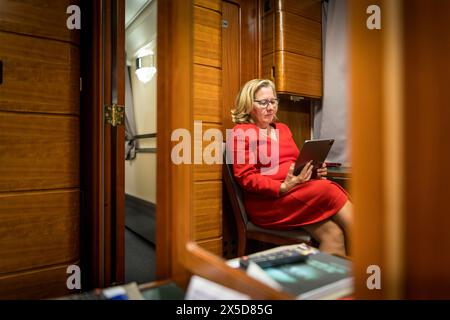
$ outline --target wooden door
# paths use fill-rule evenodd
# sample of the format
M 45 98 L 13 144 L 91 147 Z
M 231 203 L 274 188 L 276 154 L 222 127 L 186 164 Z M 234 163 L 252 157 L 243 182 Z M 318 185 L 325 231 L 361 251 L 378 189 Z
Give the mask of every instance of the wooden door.
M 246 1 L 241 1 L 231 0 L 229 1 L 222 1 L 222 89 L 223 93 L 222 106 L 223 131 L 230 129 L 234 126 L 231 119 L 231 110 L 234 109 L 235 99 L 242 85 L 249 80 L 260 77 L 261 73 L 260 68 L 261 55 L 260 34 L 260 13 L 258 0 Z
M 80 255 L 80 104 L 80 39 L 78 30 L 69 30 L 66 25 L 68 5 L 78 5 L 79 1 L 69 0 L 31 2 L 0 0 L 0 59 L 2 66 L 0 86 L 0 299 L 33 299 L 54 297 L 70 293 L 66 285 L 68 265 L 79 265 Z
M 240 13 L 240 4 L 224 1 L 222 3 L 222 17 L 223 21 L 222 26 L 222 89 L 224 93 L 222 101 L 223 105 L 223 128 L 224 134 L 226 129 L 231 129 L 234 125 L 231 120 L 231 110 L 234 109 L 235 98 L 239 91 L 240 87 L 240 25 L 239 21 Z

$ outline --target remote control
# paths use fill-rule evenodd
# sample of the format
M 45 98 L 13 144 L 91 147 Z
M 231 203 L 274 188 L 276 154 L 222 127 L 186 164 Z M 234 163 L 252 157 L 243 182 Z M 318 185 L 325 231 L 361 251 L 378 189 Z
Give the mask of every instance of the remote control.
M 301 253 L 297 250 L 293 249 L 287 249 L 282 251 L 270 253 L 251 256 L 243 256 L 240 260 L 240 266 L 246 269 L 251 261 L 255 263 L 262 268 L 274 267 L 275 266 L 293 263 L 298 263 L 305 262 L 308 256 Z

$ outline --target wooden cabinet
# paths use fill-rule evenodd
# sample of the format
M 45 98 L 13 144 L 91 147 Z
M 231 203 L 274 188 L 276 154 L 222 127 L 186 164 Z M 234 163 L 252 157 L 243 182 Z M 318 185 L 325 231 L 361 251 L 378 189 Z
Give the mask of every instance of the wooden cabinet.
M 275 80 L 276 87 L 278 92 L 316 98 L 320 98 L 322 94 L 322 36 L 321 13 L 321 2 L 316 0 L 263 0 L 262 6 L 262 73 L 263 77 Z

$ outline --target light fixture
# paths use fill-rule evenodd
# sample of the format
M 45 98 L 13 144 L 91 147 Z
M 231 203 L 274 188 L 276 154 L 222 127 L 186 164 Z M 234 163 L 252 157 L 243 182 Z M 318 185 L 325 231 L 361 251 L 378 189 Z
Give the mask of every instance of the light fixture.
M 151 54 L 143 56 L 137 58 L 136 61 L 136 72 L 135 70 L 136 75 L 141 82 L 146 83 L 150 81 L 153 77 L 157 71 L 154 65 L 154 54 Z

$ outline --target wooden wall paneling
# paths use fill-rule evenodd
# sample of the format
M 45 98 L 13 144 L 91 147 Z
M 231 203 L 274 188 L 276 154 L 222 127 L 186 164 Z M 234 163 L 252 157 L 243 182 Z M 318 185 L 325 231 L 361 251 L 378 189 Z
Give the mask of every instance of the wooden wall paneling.
M 80 210 L 79 202 L 80 195 L 78 189 L 45 192 L 5 193 L 0 194 L 0 215 L 1 219 L 0 228 L 0 274 L 15 273 L 25 270 L 59 264 L 79 259 L 79 240 L 80 234 L 79 230 L 80 224 L 79 214 Z
M 80 34 L 78 30 L 71 30 L 67 28 L 66 22 L 70 15 L 66 13 L 68 7 L 72 5 L 80 5 L 80 0 L 63 0 L 57 1 L 51 0 L 29 1 L 7 0 L 2 0 L 0 8 L 0 30 L 40 37 L 70 42 L 78 45 L 80 41 Z
M 221 129 L 222 119 L 222 41 L 221 9 L 218 13 L 210 9 L 194 6 L 194 57 L 193 62 L 194 102 L 193 115 L 195 120 L 203 120 L 203 133 L 210 128 Z M 221 165 L 209 165 L 204 163 L 193 166 L 194 180 L 193 190 L 194 194 L 193 199 L 192 233 L 191 240 L 204 240 L 221 236 L 222 231 L 221 216 L 221 189 L 217 189 L 218 182 L 210 179 L 221 179 Z M 197 143 L 202 137 L 198 136 L 193 138 Z M 203 147 L 207 146 L 210 142 L 204 142 Z
M 322 59 L 322 30 L 321 23 L 287 12 L 276 12 L 276 20 L 275 37 L 276 41 L 275 50 L 282 50 L 302 55 L 319 59 Z M 269 34 L 265 42 L 271 40 Z M 273 20 L 273 15 L 269 15 L 264 19 L 271 17 Z
M 293 13 L 294 14 L 309 18 L 318 22 L 322 22 L 321 7 L 321 0 L 277 0 L 276 3 L 277 10 L 280 10 Z
M 193 187 L 194 191 L 193 206 L 194 204 L 193 221 L 193 239 L 197 241 L 202 240 L 220 237 L 222 234 L 222 181 L 203 181 L 201 182 L 195 182 Z
M 227 27 L 222 28 L 222 93 L 222 118 L 224 139 L 226 133 L 226 129 L 231 129 L 234 125 L 231 118 L 231 111 L 235 106 L 235 99 L 240 89 L 241 83 L 240 79 L 241 69 L 241 55 L 240 50 L 241 46 L 240 41 L 240 7 L 233 3 L 223 2 L 223 9 L 222 16 L 228 23 Z
M 277 112 L 277 116 L 280 122 L 285 123 L 290 129 L 292 133 L 293 138 L 296 144 L 300 150 L 303 145 L 305 140 L 311 139 L 311 125 L 310 100 L 302 100 L 298 102 L 291 101 L 286 97 L 280 97 L 280 101 L 279 108 Z
M 222 123 L 222 118 L 221 102 L 222 94 L 222 73 L 220 69 L 214 67 L 194 64 L 193 68 L 194 78 L 194 120 L 207 122 Z
M 218 180 L 222 179 L 222 164 L 206 164 L 202 156 L 202 164 L 194 164 L 194 181 Z M 195 142 L 193 143 L 200 143 L 200 139 L 202 139 L 205 132 L 210 129 L 221 130 L 222 128 L 220 124 L 215 124 L 203 122 L 202 125 L 202 130 L 201 137 L 194 136 L 193 138 Z M 204 151 L 212 142 L 209 140 L 202 140 L 202 151 Z M 211 156 L 216 156 L 214 152 Z M 208 152 L 209 148 L 208 147 L 207 153 L 210 154 L 210 152 Z M 220 157 L 221 162 L 223 157 Z M 218 142 L 221 144 L 221 141 Z
M 210 9 L 216 11 L 220 13 L 221 12 L 222 4 L 221 0 L 194 0 L 194 5 L 197 6 Z
M 10 300 L 17 299 L 45 299 L 59 297 L 73 293 L 73 291 L 68 290 L 66 283 L 68 275 L 67 272 L 67 267 L 70 265 L 79 265 L 79 261 L 74 261 L 64 264 L 41 269 L 32 270 L 20 273 L 7 275 L 0 275 L 0 299 Z
M 213 11 L 202 7 L 194 6 L 194 63 L 199 64 L 206 65 L 218 68 L 221 68 L 221 55 L 222 51 L 221 28 L 221 16 L 220 12 Z
M 79 118 L 74 116 L 40 115 L 0 112 L 0 120 L 3 129 L 0 135 L 0 181 L 0 192 L 7 192 L 12 191 L 79 187 Z
M 275 54 L 276 68 L 275 75 L 277 92 L 298 94 L 306 97 L 319 98 L 322 96 L 322 61 L 319 59 L 298 55 L 284 51 L 277 51 Z
M 46 298 L 66 294 L 67 265 L 80 262 L 80 71 L 79 30 L 68 30 L 66 23 L 66 10 L 69 5 L 78 5 L 80 1 L 42 1 L 38 2 L 4 0 L 0 9 L 0 58 L 3 62 L 3 82 L 0 88 L 0 119 L 3 131 L 0 135 L 0 236 L 0 298 Z
M 203 241 L 197 241 L 197 244 L 201 247 L 210 252 L 220 257 L 221 255 L 222 257 L 222 237 L 219 237 L 219 238 Z
M 0 110 L 70 114 L 79 115 L 79 91 L 79 49 L 73 45 L 57 41 L 47 40 L 9 33 L 0 31 L 0 59 L 3 63 L 3 82 L 0 88 Z

